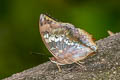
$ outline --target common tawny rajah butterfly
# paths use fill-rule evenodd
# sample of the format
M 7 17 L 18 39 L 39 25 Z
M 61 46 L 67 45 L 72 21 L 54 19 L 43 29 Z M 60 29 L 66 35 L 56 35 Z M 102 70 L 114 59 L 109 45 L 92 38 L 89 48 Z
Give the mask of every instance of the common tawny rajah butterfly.
M 75 28 L 75 26 L 69 23 L 58 22 L 47 16 L 43 14 L 41 14 L 40 17 L 39 25 L 40 33 L 41 36 L 43 41 L 47 48 L 51 53 L 54 57 L 52 57 L 50 58 L 51 62 L 56 63 L 57 65 L 59 69 L 60 72 L 60 66 L 58 66 L 59 65 L 63 65 L 67 64 L 78 63 L 78 61 L 82 60 L 94 52 L 96 52 L 97 48 L 97 47 L 92 37 L 92 35 L 91 35 L 82 29 L 78 28 Z

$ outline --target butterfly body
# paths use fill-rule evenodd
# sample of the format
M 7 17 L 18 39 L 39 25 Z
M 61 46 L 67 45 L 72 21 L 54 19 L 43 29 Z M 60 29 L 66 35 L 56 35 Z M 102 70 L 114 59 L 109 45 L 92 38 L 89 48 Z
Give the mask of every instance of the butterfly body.
M 91 35 L 85 31 L 81 29 L 77 28 L 74 27 L 74 25 L 67 23 L 58 22 L 54 20 L 43 14 L 41 14 L 40 19 L 39 25 L 40 31 L 41 36 L 44 43 L 48 49 L 54 57 L 51 57 L 50 60 L 54 63 L 58 64 L 59 65 L 71 64 L 84 59 L 85 58 L 89 55 L 97 50 L 97 47 L 93 40 Z

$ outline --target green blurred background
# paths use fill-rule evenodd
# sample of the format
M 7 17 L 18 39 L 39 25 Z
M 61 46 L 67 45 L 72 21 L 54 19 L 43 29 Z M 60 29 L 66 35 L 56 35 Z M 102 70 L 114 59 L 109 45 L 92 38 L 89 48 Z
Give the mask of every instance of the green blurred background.
M 38 27 L 39 19 L 40 14 L 43 13 L 47 14 L 55 18 L 59 21 L 72 23 L 73 24 L 77 27 L 79 27 L 86 30 L 86 31 L 90 33 L 98 40 L 100 39 L 108 36 L 107 31 L 108 30 L 110 30 L 114 32 L 120 32 L 120 2 L 117 0 L 67 0 L 0 0 L 0 79 L 7 77 L 13 74 L 14 73 L 20 72 L 26 69 L 33 67 L 42 63 L 50 59 L 47 58 L 51 55 L 46 48 L 43 43 L 40 36 Z M 31 53 L 34 52 L 41 53 L 40 55 L 34 54 Z

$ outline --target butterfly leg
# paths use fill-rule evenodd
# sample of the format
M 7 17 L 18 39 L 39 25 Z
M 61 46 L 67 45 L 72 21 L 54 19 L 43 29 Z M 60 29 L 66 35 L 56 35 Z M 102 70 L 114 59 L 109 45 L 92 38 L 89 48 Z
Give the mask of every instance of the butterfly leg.
M 78 61 L 79 64 L 84 64 L 84 62 Z
M 60 73 L 62 71 L 59 64 L 57 63 L 59 63 L 55 57 L 50 57 L 49 60 L 50 58 L 51 62 L 56 63 L 56 64 L 58 68 Z
M 78 62 L 74 62 L 77 64 L 81 66 L 82 65 Z
M 81 64 L 85 63 L 83 62 L 78 61 L 76 62 L 75 63 L 84 68 L 86 67 Z
M 61 70 L 60 65 L 56 64 L 59 70 L 59 72 L 63 71 Z

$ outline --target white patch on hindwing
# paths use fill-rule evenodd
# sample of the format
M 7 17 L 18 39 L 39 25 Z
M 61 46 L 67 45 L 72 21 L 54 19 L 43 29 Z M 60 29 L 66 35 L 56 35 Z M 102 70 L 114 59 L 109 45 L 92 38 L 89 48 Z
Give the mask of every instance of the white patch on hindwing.
M 68 38 L 64 35 L 63 34 L 61 35 L 51 34 L 47 33 L 43 35 L 47 44 L 48 42 L 51 50 L 52 50 L 57 48 L 61 50 L 62 49 L 66 48 L 68 46 L 75 46 L 75 47 L 80 49 L 81 48 L 82 48 L 78 42 L 72 41 L 68 39 L 70 38 Z
M 47 38 L 49 38 L 49 34 L 47 33 L 45 34 L 44 35 L 45 40 Z

